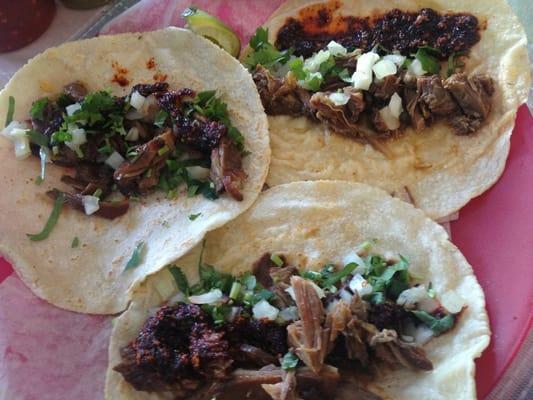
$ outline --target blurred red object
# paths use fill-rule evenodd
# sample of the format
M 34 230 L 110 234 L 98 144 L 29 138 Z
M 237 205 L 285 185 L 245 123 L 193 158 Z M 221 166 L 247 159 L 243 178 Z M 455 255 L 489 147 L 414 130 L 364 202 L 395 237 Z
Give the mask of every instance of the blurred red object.
M 32 42 L 42 35 L 47 29 L 52 21 L 56 11 L 56 6 L 54 0 L 0 0 L 0 53 L 12 51 L 25 46 Z

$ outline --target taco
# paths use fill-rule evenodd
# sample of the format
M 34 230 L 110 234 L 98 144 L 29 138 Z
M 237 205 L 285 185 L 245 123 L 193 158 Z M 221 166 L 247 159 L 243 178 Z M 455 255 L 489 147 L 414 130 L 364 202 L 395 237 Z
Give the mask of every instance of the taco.
M 156 271 L 194 247 L 209 230 L 219 227 L 242 212 L 254 202 L 263 185 L 268 169 L 270 154 L 267 121 L 253 82 L 245 68 L 214 44 L 186 30 L 170 28 L 149 33 L 108 36 L 65 44 L 37 56 L 16 73 L 0 94 L 0 115 L 8 117 L 0 139 L 0 150 L 3 166 L 0 176 L 0 208 L 4 214 L 0 226 L 0 252 L 10 260 L 19 276 L 37 295 L 62 308 L 89 313 L 117 313 L 126 307 L 130 289 L 147 275 Z
M 390 192 L 407 192 L 413 203 L 435 219 L 451 214 L 492 185 L 503 172 L 517 108 L 526 100 L 530 82 L 525 33 L 517 18 L 503 0 L 491 1 L 490 5 L 479 1 L 343 1 L 289 0 L 281 6 L 253 36 L 242 60 L 252 73 L 269 118 L 273 158 L 267 182 L 269 186 L 300 180 L 338 179 L 367 183 Z
M 476 398 L 474 361 L 488 344 L 490 332 L 483 293 L 468 263 L 441 227 L 412 206 L 367 185 L 334 181 L 288 183 L 267 190 L 247 212 L 225 226 L 207 234 L 205 242 L 164 270 L 150 277 L 139 288 L 126 312 L 115 320 L 111 337 L 105 398 L 112 399 L 209 399 L 213 398 L 300 399 L 472 399 Z

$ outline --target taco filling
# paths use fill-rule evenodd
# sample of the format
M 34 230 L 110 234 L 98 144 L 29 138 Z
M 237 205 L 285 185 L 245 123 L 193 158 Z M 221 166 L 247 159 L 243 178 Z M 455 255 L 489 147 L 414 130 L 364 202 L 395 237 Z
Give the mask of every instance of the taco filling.
M 137 391 L 166 392 L 178 399 L 246 398 L 267 399 L 308 399 L 335 398 L 382 399 L 379 395 L 369 391 L 365 384 L 392 369 L 403 368 L 426 371 L 433 370 L 432 362 L 426 356 L 423 346 L 433 337 L 446 333 L 454 327 L 460 315 L 451 313 L 443 307 L 429 284 L 418 283 L 408 272 L 409 262 L 402 256 L 394 259 L 371 253 L 371 243 L 365 242 L 344 266 L 329 264 L 317 271 L 300 271 L 295 267 L 287 264 L 283 255 L 265 253 L 253 266 L 252 272 L 237 277 L 218 272 L 211 266 L 200 263 L 199 271 L 200 281 L 191 287 L 179 267 L 173 266 L 169 269 L 180 290 L 148 318 L 134 340 L 120 351 L 122 362 L 114 367 Z
M 452 13 L 442 14 L 428 7 L 412 13 L 395 9 L 384 14 L 364 18 L 336 15 L 330 4 L 320 4 L 300 10 L 298 18 L 289 17 L 276 34 L 274 44 L 268 42 L 268 31 L 260 27 L 250 42 L 250 51 L 243 60 L 252 73 L 267 114 L 303 116 L 326 125 L 331 131 L 362 140 L 385 139 L 401 135 L 408 126 L 420 132 L 437 121 L 443 121 L 458 135 L 469 135 L 476 132 L 490 113 L 494 86 L 493 78 L 485 74 L 466 74 L 461 71 L 465 58 L 480 39 L 481 24 L 475 16 L 467 13 Z
M 145 195 L 156 190 L 163 191 L 170 199 L 179 195 L 193 196 L 201 194 L 212 201 L 225 191 L 237 201 L 242 201 L 241 187 L 246 177 L 242 167 L 242 158 L 245 153 L 243 135 L 232 125 L 225 103 L 212 91 L 196 92 L 187 88 L 172 90 L 166 82 L 135 85 L 127 96 L 114 96 L 108 91 L 89 92 L 83 83 L 76 81 L 64 87 L 63 91 L 54 99 L 46 97 L 35 101 L 29 111 L 29 119 L 25 121 L 10 121 L 2 133 L 14 143 L 16 157 L 22 159 L 32 155 L 41 158 L 41 174 L 38 178 L 38 183 L 45 179 L 45 167 L 48 162 L 67 168 L 68 172 L 62 177 L 62 181 L 74 189 L 68 194 L 56 188 L 46 194 L 55 199 L 62 197 L 69 206 L 87 214 L 112 219 L 125 214 L 129 207 L 129 199 Z

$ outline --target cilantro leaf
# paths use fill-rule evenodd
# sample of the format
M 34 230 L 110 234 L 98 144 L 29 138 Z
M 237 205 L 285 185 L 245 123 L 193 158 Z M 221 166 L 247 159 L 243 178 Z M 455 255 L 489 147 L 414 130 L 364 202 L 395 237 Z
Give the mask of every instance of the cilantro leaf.
M 423 46 L 418 49 L 414 57 L 419 60 L 422 65 L 422 68 L 426 71 L 431 74 L 438 74 L 440 70 L 440 65 L 439 61 L 437 57 L 441 54 L 438 50 L 428 46 Z
M 185 295 L 189 295 L 190 287 L 187 278 L 183 272 L 178 266 L 173 265 L 169 267 L 169 271 L 172 275 L 180 291 L 184 293 Z
M 63 193 L 59 193 L 55 200 L 53 208 L 51 213 L 43 229 L 40 233 L 36 234 L 26 234 L 29 239 L 33 241 L 41 241 L 47 238 L 50 234 L 53 228 L 56 224 L 59 218 L 63 203 L 65 202 L 65 197 Z
M 438 336 L 444 333 L 449 330 L 454 326 L 455 322 L 455 314 L 449 314 L 439 319 L 424 311 L 415 310 L 411 313 L 433 331 L 434 336 Z
M 144 256 L 146 244 L 143 241 L 138 243 L 133 252 L 131 257 L 127 263 L 125 269 L 125 270 L 132 269 L 137 267 L 142 263 Z
M 15 109 L 15 99 L 13 96 L 9 96 L 8 101 L 8 109 L 5 122 L 5 126 L 7 126 L 12 122 Z
M 447 64 L 447 77 L 451 77 L 450 76 L 455 73 L 456 69 L 464 66 L 465 65 L 463 61 L 458 57 L 460 57 L 464 55 L 464 53 L 460 52 L 454 52 L 449 56 Z
M 248 69 L 253 70 L 259 64 L 267 68 L 272 67 L 277 64 L 286 64 L 290 57 L 293 51 L 292 49 L 281 51 L 277 50 L 268 40 L 268 30 L 261 27 L 259 27 L 251 38 L 249 43 L 252 50 L 244 59 L 244 63 Z
M 36 119 L 43 120 L 44 118 L 44 111 L 49 101 L 47 97 L 45 97 L 40 99 L 33 102 L 30 110 L 30 114 L 31 118 Z
M 192 221 L 196 220 L 198 217 L 202 215 L 202 213 L 198 213 L 196 214 L 190 214 L 188 217 L 189 220 Z
M 75 236 L 72 241 L 71 244 L 71 248 L 77 248 L 79 245 L 79 238 L 76 236 Z

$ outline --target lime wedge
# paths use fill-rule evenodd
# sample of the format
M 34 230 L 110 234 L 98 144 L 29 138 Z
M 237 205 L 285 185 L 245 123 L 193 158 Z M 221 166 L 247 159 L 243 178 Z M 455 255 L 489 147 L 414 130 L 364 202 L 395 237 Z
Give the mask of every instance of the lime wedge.
M 202 36 L 218 45 L 233 56 L 238 57 L 240 51 L 241 45 L 239 38 L 227 25 L 217 18 L 203 11 L 193 7 L 189 7 L 182 14 L 187 23 L 186 27 L 197 34 Z

